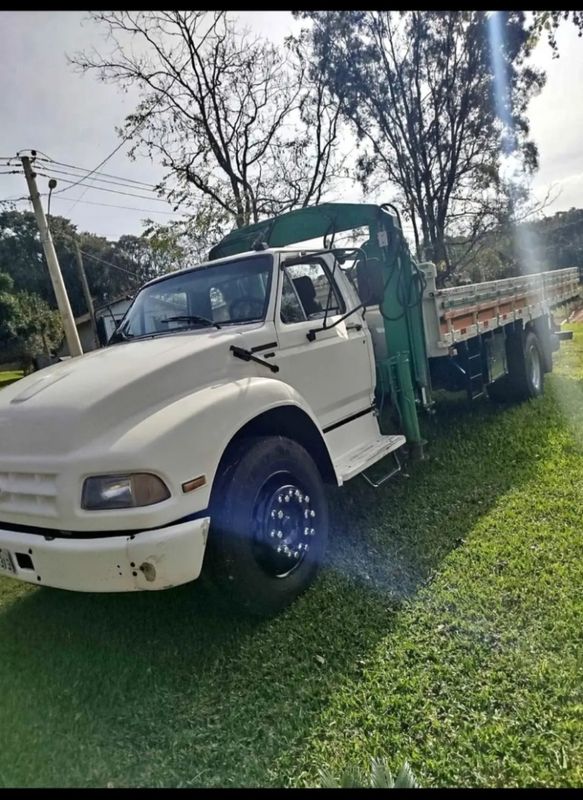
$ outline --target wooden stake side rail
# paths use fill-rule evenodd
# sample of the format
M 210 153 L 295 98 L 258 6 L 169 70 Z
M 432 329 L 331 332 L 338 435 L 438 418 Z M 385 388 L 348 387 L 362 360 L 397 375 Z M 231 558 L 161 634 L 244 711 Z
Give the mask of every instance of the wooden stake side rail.
M 580 293 L 579 271 L 576 267 L 553 271 L 439 290 L 434 294 L 439 327 L 438 347 L 443 348 L 519 319 L 528 321 L 544 315 L 553 307 L 576 298 Z

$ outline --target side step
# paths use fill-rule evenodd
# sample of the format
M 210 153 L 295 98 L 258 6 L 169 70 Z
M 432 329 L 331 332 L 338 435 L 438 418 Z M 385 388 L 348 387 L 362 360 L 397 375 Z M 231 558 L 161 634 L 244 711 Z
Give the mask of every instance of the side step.
M 398 457 L 398 451 L 393 451 L 391 454 L 395 464 L 394 468 L 384 475 L 381 479 L 376 482 L 364 472 L 361 473 L 362 476 L 369 485 L 373 488 L 378 488 L 401 471 L 402 467 Z
M 359 446 L 348 452 L 336 466 L 337 471 L 343 482 L 347 481 L 359 474 L 378 461 L 402 447 L 407 441 L 404 435 L 380 435 L 375 439 Z

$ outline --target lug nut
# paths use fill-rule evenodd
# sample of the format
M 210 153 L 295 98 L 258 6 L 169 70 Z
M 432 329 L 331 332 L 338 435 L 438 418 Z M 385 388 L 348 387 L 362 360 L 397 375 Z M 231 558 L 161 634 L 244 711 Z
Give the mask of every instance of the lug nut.
M 314 510 L 310 510 L 309 514 L 310 516 L 310 517 L 314 518 L 316 515 Z
M 275 530 L 271 530 L 270 533 L 270 538 L 275 538 L 276 534 L 276 532 Z
M 283 536 L 283 532 L 280 530 L 278 530 L 277 533 L 277 538 L 281 539 Z
M 277 513 L 277 518 L 282 519 L 284 515 L 283 511 L 281 510 L 280 509 Z

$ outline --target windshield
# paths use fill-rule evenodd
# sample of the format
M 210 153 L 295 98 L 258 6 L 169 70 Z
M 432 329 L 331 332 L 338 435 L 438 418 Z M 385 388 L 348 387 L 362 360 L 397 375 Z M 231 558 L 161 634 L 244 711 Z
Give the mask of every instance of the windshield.
M 162 335 L 174 332 L 213 326 L 219 328 L 225 325 L 264 320 L 269 300 L 272 272 L 272 255 L 265 254 L 214 265 L 206 266 L 178 274 L 148 286 L 140 291 L 123 321 L 111 339 L 111 343 L 143 336 Z

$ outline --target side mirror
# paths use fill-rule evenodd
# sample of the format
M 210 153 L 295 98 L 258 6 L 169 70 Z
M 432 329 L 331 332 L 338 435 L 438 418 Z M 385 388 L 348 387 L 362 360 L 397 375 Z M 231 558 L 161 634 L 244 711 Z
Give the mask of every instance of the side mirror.
M 384 294 L 384 284 L 381 265 L 379 261 L 375 260 L 357 262 L 356 269 L 358 292 L 360 298 L 365 306 L 375 306 L 380 305 L 383 300 Z

